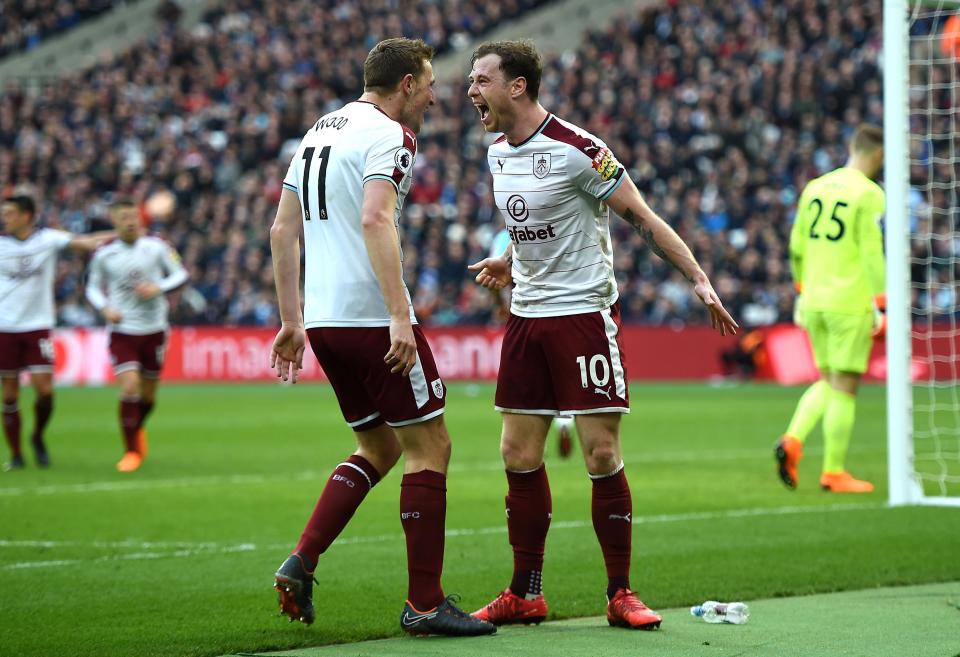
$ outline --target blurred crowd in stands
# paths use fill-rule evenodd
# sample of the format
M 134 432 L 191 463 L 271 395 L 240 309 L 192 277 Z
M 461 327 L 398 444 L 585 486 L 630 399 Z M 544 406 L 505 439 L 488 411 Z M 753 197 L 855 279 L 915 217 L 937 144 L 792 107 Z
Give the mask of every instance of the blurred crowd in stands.
M 129 4 L 137 0 L 0 0 L 0 58 L 35 48 L 44 40 L 67 31 L 85 20 L 103 13 L 120 4 Z
M 308 1 L 227 0 L 189 29 L 169 27 L 146 44 L 32 94 L 10 86 L 0 97 L 0 189 L 32 184 L 45 223 L 80 232 L 102 222 L 111 191 L 141 197 L 153 228 L 179 248 L 193 281 L 175 300 L 174 321 L 183 324 L 277 324 L 268 236 L 286 167 L 304 131 L 316 118 L 357 97 L 362 91 L 362 63 L 371 45 L 388 36 L 421 36 L 441 52 L 461 59 L 465 77 L 469 69 L 468 40 L 547 1 L 413 0 Z M 862 0 L 839 4 L 821 0 L 688 0 L 625 12 L 610 26 L 585 33 L 582 44 L 546 61 L 540 99 L 546 108 L 606 139 L 654 208 L 689 242 L 733 316 L 748 326 L 789 320 L 794 302 L 786 249 L 796 198 L 806 181 L 845 163 L 845 141 L 860 121 L 882 122 L 880 69 L 881 3 Z M 428 112 L 416 162 L 416 180 L 401 217 L 406 278 L 421 321 L 438 325 L 500 322 L 496 299 L 474 285 L 465 265 L 485 255 L 503 222 L 494 205 L 484 155 L 491 138 L 483 133 L 462 78 L 437 85 L 438 104 Z M 624 222 L 611 220 L 624 321 L 650 323 L 704 322 L 706 317 L 682 277 L 652 254 Z M 63 259 L 57 289 L 63 322 L 82 325 L 95 320 L 82 298 L 82 261 Z

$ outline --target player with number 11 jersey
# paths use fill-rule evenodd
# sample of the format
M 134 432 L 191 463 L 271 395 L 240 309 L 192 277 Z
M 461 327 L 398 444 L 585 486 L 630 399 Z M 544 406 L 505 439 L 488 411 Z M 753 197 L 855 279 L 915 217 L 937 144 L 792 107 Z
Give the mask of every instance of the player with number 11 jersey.
M 370 52 L 364 65 L 364 94 L 358 100 L 320 118 L 305 135 L 289 166 L 271 234 L 271 247 L 282 326 L 273 343 L 271 363 L 280 378 L 296 381 L 307 338 L 336 395 L 344 418 L 354 433 L 358 449 L 335 468 L 295 549 L 274 575 L 282 614 L 310 625 L 315 618 L 311 587 L 323 553 L 342 531 L 369 490 L 405 455 L 400 497 L 400 519 L 407 539 L 408 597 L 400 616 L 401 628 L 409 633 L 469 636 L 495 633 L 496 628 L 459 610 L 443 592 L 440 580 L 444 546 L 446 473 L 451 444 L 443 420 L 445 390 L 429 347 L 413 313 L 410 296 L 404 284 L 398 226 L 401 207 L 410 188 L 418 132 L 426 109 L 435 102 L 431 47 L 421 41 L 400 38 L 381 41 Z M 298 291 L 301 230 L 305 249 L 305 301 L 301 315 Z
M 306 328 L 338 326 L 389 326 L 389 315 L 365 246 L 360 220 L 364 185 L 371 180 L 386 180 L 396 188 L 397 198 L 393 219 L 398 226 L 402 206 L 411 186 L 413 166 L 417 148 L 415 135 L 409 128 L 393 120 L 372 102 L 357 100 L 321 118 L 308 130 L 291 162 L 283 183 L 283 187 L 298 194 L 303 218 L 305 249 L 310 255 L 305 262 L 304 322 Z M 410 321 L 417 323 L 411 309 Z

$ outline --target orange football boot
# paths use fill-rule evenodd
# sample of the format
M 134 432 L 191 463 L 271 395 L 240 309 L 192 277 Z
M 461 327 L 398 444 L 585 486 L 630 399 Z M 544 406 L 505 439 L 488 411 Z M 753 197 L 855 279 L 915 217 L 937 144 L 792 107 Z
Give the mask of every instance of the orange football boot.
M 116 467 L 119 472 L 133 472 L 140 468 L 143 458 L 137 451 L 126 451 Z
M 135 451 L 140 454 L 141 458 L 145 458 L 148 452 L 147 439 L 147 434 L 144 428 L 141 427 L 137 432 L 135 439 Z
M 634 629 L 652 630 L 659 628 L 662 621 L 662 617 L 648 608 L 630 589 L 623 588 L 618 590 L 613 598 L 609 600 L 607 611 L 607 617 L 609 625 Z
M 840 493 L 866 493 L 873 492 L 874 488 L 873 484 L 867 481 L 855 479 L 850 473 L 844 471 L 837 473 L 830 473 L 824 472 L 821 477 L 820 482 L 821 488 L 825 491 Z
M 778 465 L 778 474 L 786 486 L 791 489 L 796 489 L 798 483 L 797 468 L 798 464 L 802 457 L 803 445 L 800 441 L 785 434 L 775 447 L 775 455 Z
M 514 624 L 538 624 L 545 619 L 548 611 L 546 602 L 542 593 L 532 600 L 519 597 L 507 588 L 488 604 L 471 614 L 475 618 L 497 625 Z

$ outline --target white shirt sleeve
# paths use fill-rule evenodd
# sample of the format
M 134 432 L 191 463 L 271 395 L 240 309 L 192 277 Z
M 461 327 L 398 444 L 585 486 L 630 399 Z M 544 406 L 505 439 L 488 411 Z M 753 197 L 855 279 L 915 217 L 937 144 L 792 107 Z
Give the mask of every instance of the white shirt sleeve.
M 286 174 L 283 180 L 283 187 L 295 193 L 299 193 L 299 181 L 297 180 L 296 169 L 296 165 L 297 159 L 301 157 L 301 150 L 299 147 L 291 161 Z
M 166 243 L 161 242 L 161 263 L 167 274 L 158 284 L 159 288 L 164 292 L 168 292 L 184 284 L 188 279 L 188 272 L 183 266 L 180 258 L 173 246 Z
M 571 147 L 569 157 L 571 163 L 570 172 L 571 178 L 576 186 L 592 196 L 602 201 L 607 199 L 621 183 L 625 174 L 624 168 L 619 162 L 609 148 L 601 144 L 590 148 L 588 152 L 593 154 L 593 157 L 578 149 Z
M 62 250 L 68 247 L 70 243 L 75 237 L 72 233 L 57 229 L 44 229 L 45 237 L 54 245 L 57 250 Z
M 398 190 L 405 177 L 412 171 L 416 153 L 416 139 L 412 131 L 395 123 L 379 137 L 373 143 L 368 151 L 363 173 L 363 182 L 373 179 L 384 179 L 392 182 Z
M 103 291 L 104 276 L 102 266 L 102 258 L 97 253 L 92 258 L 89 268 L 88 280 L 85 292 L 87 298 L 90 303 L 96 310 L 101 311 L 107 306 L 108 300 Z

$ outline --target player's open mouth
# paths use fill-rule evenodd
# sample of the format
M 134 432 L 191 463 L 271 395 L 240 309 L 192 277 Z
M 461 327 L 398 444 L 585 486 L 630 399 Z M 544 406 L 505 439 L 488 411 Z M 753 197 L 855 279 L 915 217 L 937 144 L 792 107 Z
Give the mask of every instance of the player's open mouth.
M 480 114 L 481 122 L 485 122 L 489 115 L 489 107 L 485 104 L 479 103 L 475 103 L 475 106 L 479 113 Z

